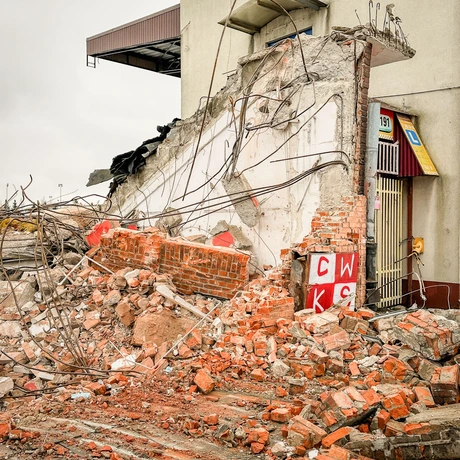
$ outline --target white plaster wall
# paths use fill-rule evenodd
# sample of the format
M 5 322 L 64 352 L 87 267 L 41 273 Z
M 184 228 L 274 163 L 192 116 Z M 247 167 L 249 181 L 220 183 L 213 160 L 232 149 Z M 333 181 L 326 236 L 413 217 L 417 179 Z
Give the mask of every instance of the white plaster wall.
M 313 214 L 320 203 L 319 174 L 314 174 L 292 187 L 258 197 L 261 211 L 260 222 L 251 229 L 243 224 L 231 203 L 220 211 L 207 215 L 208 210 L 198 208 L 195 213 L 183 212 L 183 220 L 195 219 L 184 226 L 181 233 L 185 236 L 208 233 L 221 220 L 240 227 L 253 244 L 253 252 L 257 255 L 259 264 L 279 264 L 280 250 L 300 240 L 309 232 Z M 208 196 L 228 198 L 223 186 L 218 180 L 221 174 L 201 189 L 181 200 L 190 169 L 191 161 L 196 145 L 191 143 L 181 154 L 148 180 L 142 187 L 143 195 L 134 189 L 121 209 L 125 213 L 135 208 L 150 215 L 159 213 L 169 206 L 178 208 L 201 201 Z M 266 162 L 255 168 L 251 167 L 284 142 L 289 135 L 298 128 L 298 123 L 291 123 L 286 130 L 258 130 L 241 153 L 238 170 L 249 169 L 244 175 L 253 189 L 283 182 L 310 168 L 317 161 L 318 157 L 303 158 L 291 162 L 275 163 Z M 226 112 L 204 133 L 188 190 L 195 190 L 219 170 L 230 152 L 235 140 L 235 135 L 230 112 Z M 316 117 L 310 128 L 302 131 L 293 143 L 287 143 L 272 159 L 288 158 L 296 155 L 337 149 L 336 130 L 338 108 L 336 102 L 329 102 Z M 247 118 L 263 122 L 255 103 L 249 110 Z M 320 162 L 336 159 L 337 154 L 321 155 Z M 299 119 L 300 123 L 312 114 L 311 110 Z
M 113 199 L 118 212 L 126 216 L 135 209 L 149 216 L 155 216 L 170 207 L 180 210 L 185 223 L 181 228 L 181 235 L 208 234 L 220 220 L 239 227 L 252 243 L 252 250 L 257 256 L 259 265 L 280 263 L 280 250 L 299 242 L 311 231 L 311 219 L 319 206 L 333 206 L 339 204 L 342 196 L 353 194 L 353 166 L 347 171 L 343 165 L 332 165 L 303 179 L 294 185 L 259 196 L 260 218 L 252 228 L 246 225 L 231 202 L 221 182 L 224 172 L 218 172 L 229 156 L 235 143 L 235 121 L 238 126 L 242 105 L 241 96 L 254 76 L 255 81 L 249 93 L 255 96 L 250 98 L 246 109 L 245 126 L 253 126 L 269 121 L 278 113 L 277 121 L 290 120 L 274 127 L 245 132 L 236 167 L 236 173 L 243 173 L 251 189 L 279 185 L 318 165 L 334 160 L 352 158 L 355 151 L 355 112 L 356 100 L 355 75 L 355 59 L 359 59 L 364 47 L 360 42 L 355 48 L 330 41 L 324 47 L 323 58 L 311 67 L 316 82 L 309 81 L 304 71 L 298 44 L 285 45 L 255 54 L 240 62 L 237 74 L 226 89 L 217 95 L 208 116 L 188 187 L 189 194 L 183 199 L 197 142 L 201 116 L 196 115 L 178 125 L 139 174 L 132 176 L 117 191 Z M 319 46 L 324 44 L 324 38 L 302 37 L 302 46 L 306 60 L 313 60 Z M 269 161 L 344 149 L 346 156 L 335 152 L 275 163 Z M 204 206 L 216 203 L 211 214 Z M 237 101 L 233 112 L 229 100 Z M 157 219 L 152 218 L 146 225 L 153 225 Z M 300 115 L 291 120 L 294 112 Z

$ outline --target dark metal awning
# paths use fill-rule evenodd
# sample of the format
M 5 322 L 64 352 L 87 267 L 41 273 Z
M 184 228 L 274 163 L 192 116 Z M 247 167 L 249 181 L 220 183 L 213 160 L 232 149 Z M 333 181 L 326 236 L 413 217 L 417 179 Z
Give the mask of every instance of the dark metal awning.
M 311 8 L 317 11 L 321 8 L 329 6 L 324 1 L 316 0 L 276 0 L 277 3 L 283 7 L 281 8 L 271 0 L 249 0 L 241 6 L 233 11 L 233 13 L 219 22 L 219 24 L 224 25 L 228 19 L 228 27 L 250 34 L 257 33 L 267 24 L 279 16 L 284 14 L 283 8 L 288 12 L 296 9 L 307 8 Z
M 87 65 L 96 67 L 97 59 L 103 59 L 137 67 L 164 74 L 180 77 L 181 62 L 180 41 L 180 4 L 88 38 L 87 39 Z

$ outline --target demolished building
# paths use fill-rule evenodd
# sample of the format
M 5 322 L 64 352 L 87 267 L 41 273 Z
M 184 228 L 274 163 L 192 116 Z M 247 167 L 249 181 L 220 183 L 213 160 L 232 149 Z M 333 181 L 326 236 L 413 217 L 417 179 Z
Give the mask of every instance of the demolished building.
M 254 270 L 263 271 L 264 266 L 277 266 L 281 261 L 281 254 L 296 266 L 292 283 L 298 294 L 297 305 L 322 311 L 349 296 L 353 305 L 366 303 L 366 244 L 370 243 L 372 254 L 375 237 L 373 207 L 377 198 L 376 185 L 377 168 L 388 161 L 377 154 L 378 145 L 379 105 L 374 102 L 369 121 L 368 96 L 371 67 L 412 57 L 416 52 L 396 36 L 388 36 L 369 27 L 358 27 L 353 29 L 338 28 L 330 35 L 319 38 L 301 34 L 295 39 L 282 40 L 254 54 L 239 59 L 237 71 L 228 79 L 227 85 L 193 116 L 178 123 L 140 172 L 130 176 L 112 197 L 114 207 L 127 216 L 136 212 L 145 217 L 140 222 L 157 222 L 172 234 L 218 246 L 242 247 L 240 239 L 255 256 L 250 263 Z M 368 292 L 372 292 L 377 285 L 375 257 L 369 257 Z M 402 239 L 402 231 L 395 237 Z
M 192 117 L 198 107 L 204 109 L 211 78 L 214 74 L 210 94 L 213 98 L 229 77 L 234 78 L 238 61 L 242 56 L 267 50 L 287 39 L 297 42 L 296 29 L 304 39 L 331 34 L 333 24 L 355 25 L 358 15 L 360 23 L 369 23 L 371 35 L 380 36 L 380 40 L 369 38 L 373 43 L 372 76 L 368 84 L 371 102 L 380 102 L 380 114 L 376 115 L 379 128 L 377 139 L 373 133 L 372 148 L 377 148 L 377 174 L 369 172 L 377 180 L 367 205 L 370 220 L 375 215 L 375 245 L 369 252 L 376 252 L 376 280 L 380 288 L 380 306 L 385 307 L 401 303 L 424 302 L 419 293 L 419 264 L 412 254 L 414 238 L 424 239 L 423 281 L 428 293 L 426 304 L 432 307 L 456 305 L 458 301 L 458 259 L 457 208 L 453 203 L 446 214 L 444 197 L 455 195 L 456 185 L 452 175 L 447 173 L 456 165 L 454 140 L 458 135 L 450 129 L 455 118 L 455 81 L 431 89 L 432 84 L 442 72 L 442 55 L 432 51 L 433 47 L 449 50 L 454 37 L 447 34 L 429 38 L 418 26 L 419 19 L 431 17 L 431 9 L 426 5 L 414 15 L 408 4 L 397 5 L 397 14 L 391 4 L 385 8 L 362 1 L 356 11 L 339 1 L 311 2 L 285 0 L 273 1 L 239 1 L 229 16 L 229 6 L 206 0 L 199 3 L 185 0 L 176 6 L 87 39 L 87 58 L 102 63 L 108 60 L 182 78 L 182 118 Z M 311 230 L 298 234 L 299 226 L 286 208 L 281 208 L 290 227 L 277 239 L 263 237 L 263 242 L 254 234 L 254 230 L 261 234 L 262 228 L 244 229 L 253 245 L 252 251 L 260 254 L 258 266 L 273 265 L 280 261 L 279 250 L 300 242 Z M 168 201 L 167 208 L 184 206 L 185 202 L 165 199 L 166 191 L 160 188 L 162 197 L 145 208 L 150 196 L 159 193 L 148 188 L 146 174 L 139 180 L 132 179 L 132 187 L 139 186 L 143 193 L 126 190 L 120 193 L 120 200 L 132 209 L 137 202 L 144 202 L 142 210 L 151 216 L 164 211 L 163 202 Z M 420 48 L 415 58 L 408 60 L 407 50 L 410 45 L 400 18 L 404 18 L 404 28 L 411 28 L 411 42 Z M 200 181 L 200 175 L 213 168 L 215 152 L 214 148 L 210 166 L 200 172 L 195 171 L 190 180 L 200 185 L 209 180 L 212 174 Z M 291 155 L 298 135 L 281 147 L 277 159 Z M 286 168 L 306 159 L 269 164 L 272 158 L 262 164 L 272 171 L 274 166 Z M 445 28 L 442 21 L 448 21 L 457 14 L 453 6 L 451 13 L 438 18 L 438 29 L 455 30 L 454 26 Z M 249 126 L 243 130 L 254 136 L 246 138 L 247 148 L 263 133 Z M 206 222 L 196 226 L 209 238 L 214 226 Z M 281 184 L 285 175 L 279 170 L 271 174 L 281 180 L 277 182 L 264 182 L 263 186 Z M 319 201 L 314 192 L 315 177 L 309 177 L 303 184 L 313 183 L 310 187 L 311 197 Z M 194 137 L 199 138 L 203 117 L 197 117 Z M 391 35 L 399 40 L 396 50 L 384 45 L 391 42 Z M 353 37 L 364 38 L 360 27 L 352 29 Z M 234 100 L 236 118 L 243 102 Z M 216 121 L 206 115 L 205 130 Z M 340 37 L 343 31 L 337 27 L 333 35 Z M 177 175 L 187 181 L 189 172 L 182 173 Z M 216 57 L 217 44 L 223 33 L 223 39 Z M 125 194 L 131 195 L 132 203 L 127 203 Z M 413 81 L 419 82 L 415 90 L 410 86 Z M 164 179 L 158 176 L 156 184 L 161 185 Z M 233 240 L 227 234 L 223 238 L 224 242 Z M 195 203 L 204 198 L 195 194 Z M 436 179 L 438 172 L 443 175 L 442 181 Z M 436 222 L 445 230 L 439 233 Z M 390 62 L 398 62 L 392 66 L 382 65 Z M 255 186 L 249 182 L 245 186 L 249 189 Z M 292 198 L 282 200 L 291 205 Z M 247 161 L 243 154 L 238 161 Z M 269 207 L 262 197 L 262 206 Z M 156 172 L 152 165 L 149 175 Z M 207 189 L 215 183 L 211 179 Z M 279 225 L 272 225 L 276 233 Z M 290 134 L 296 130 L 287 127 Z M 208 139 L 215 135 L 208 132 Z
M 403 221 L 391 222 L 403 207 L 402 180 L 394 172 L 438 175 L 426 149 L 423 155 L 409 144 L 419 137 L 411 119 L 401 111 L 368 99 L 373 67 L 411 59 L 415 55 L 403 32 L 380 31 L 371 23 L 365 26 L 335 28 L 329 35 L 311 36 L 312 29 L 299 29 L 293 37 L 281 26 L 263 49 L 242 56 L 224 88 L 206 100 L 195 114 L 177 122 L 164 140 L 147 142 L 124 158 L 136 166 L 123 172 L 107 208 L 91 216 L 98 224 L 85 237 L 90 251 L 64 258 L 61 250 L 48 255 L 36 277 L 3 266 L 0 303 L 2 344 L 0 451 L 11 458 L 25 458 L 29 455 L 63 458 L 102 458 L 306 459 L 458 458 L 459 430 L 456 413 L 460 399 L 460 318 L 457 310 L 426 310 L 427 292 L 423 280 L 401 257 L 406 237 L 414 263 L 422 263 L 423 241 L 413 248 L 410 231 L 402 231 Z M 194 27 L 180 35 L 178 6 L 89 39 L 90 55 L 177 76 L 189 73 L 180 65 L 179 43 Z M 222 21 L 224 27 L 252 34 L 256 44 L 263 28 L 301 15 L 328 14 L 324 1 L 251 1 L 243 2 Z M 26 207 L 10 214 L 2 238 L 6 240 L 13 222 L 29 222 L 34 215 L 35 247 L 45 252 L 46 219 L 40 209 Z M 409 283 L 413 274 L 422 302 L 410 309 L 401 306 L 403 277 Z M 150 25 L 148 43 L 136 43 L 135 29 Z M 60 206 L 54 214 L 66 216 L 70 212 Z M 136 224 L 139 229 L 120 228 L 120 224 Z M 384 290 L 394 281 L 399 289 Z M 377 311 L 396 304 L 394 311 Z M 84 234 L 88 224 L 73 232 Z

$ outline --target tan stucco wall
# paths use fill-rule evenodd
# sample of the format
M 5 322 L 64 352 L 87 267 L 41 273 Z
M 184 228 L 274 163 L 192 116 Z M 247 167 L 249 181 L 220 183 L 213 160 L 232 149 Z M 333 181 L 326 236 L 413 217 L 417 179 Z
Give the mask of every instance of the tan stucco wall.
M 460 254 L 460 162 L 459 158 L 460 132 L 458 128 L 460 116 L 460 89 L 430 92 L 424 91 L 460 86 L 460 58 L 457 50 L 460 39 L 460 0 L 445 0 L 439 5 L 431 0 L 398 0 L 394 13 L 403 19 L 403 29 L 408 34 L 411 46 L 417 50 L 416 56 L 410 60 L 372 69 L 370 97 L 380 97 L 385 102 L 417 115 L 417 125 L 421 136 L 440 174 L 438 179 L 423 177 L 414 179 L 414 235 L 425 237 L 425 248 L 423 274 L 425 279 L 437 281 L 460 282 L 459 260 Z M 209 82 L 218 42 L 222 27 L 216 23 L 227 15 L 232 0 L 203 0 L 199 2 L 191 0 L 183 0 L 181 4 L 183 35 L 183 68 L 182 87 L 183 115 L 190 115 L 197 107 L 199 98 L 207 93 Z M 313 26 L 313 35 L 328 34 L 334 25 L 351 26 L 358 24 L 355 8 L 363 24 L 368 22 L 368 0 L 329 0 L 330 7 L 316 12 L 310 9 L 295 10 L 291 13 L 299 30 Z M 222 73 L 235 67 L 237 57 L 246 54 L 252 46 L 256 51 L 264 47 L 267 42 L 295 31 L 288 18 L 281 16 L 270 23 L 251 39 L 250 35 L 231 30 L 225 38 L 213 93 L 226 82 Z M 379 24 L 383 19 L 385 5 L 379 12 Z M 423 94 L 401 95 L 414 92 Z
M 181 0 L 181 51 L 182 71 L 181 80 L 182 102 L 182 118 L 188 117 L 197 111 L 201 97 L 207 96 L 219 42 L 224 27 L 217 23 L 227 16 L 234 0 Z M 237 68 L 237 58 L 249 54 L 252 36 L 227 28 L 220 52 L 212 91 L 212 95 L 225 86 L 228 77 L 223 73 Z M 205 103 L 205 99 L 202 99 L 202 107 Z M 237 5 L 245 1 L 241 0 Z

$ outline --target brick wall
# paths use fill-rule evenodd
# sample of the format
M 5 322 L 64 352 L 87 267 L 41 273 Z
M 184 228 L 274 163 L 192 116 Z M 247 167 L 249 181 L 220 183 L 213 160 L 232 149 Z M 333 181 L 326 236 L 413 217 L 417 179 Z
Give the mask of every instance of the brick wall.
M 355 192 L 360 195 L 364 195 L 365 159 L 367 144 L 368 108 L 368 94 L 370 79 L 372 45 L 368 42 L 358 63 L 357 70 L 357 96 L 356 115 L 355 134 L 356 142 L 355 157 L 354 182 L 356 187 Z
M 100 245 L 94 256 L 88 255 L 109 269 L 115 271 L 125 267 L 140 268 L 148 268 L 156 272 L 158 271 L 159 263 L 159 256 L 162 242 L 167 235 L 159 231 L 145 232 L 139 232 L 131 230 L 118 228 L 111 230 L 107 233 L 101 236 Z
M 186 241 L 179 239 L 169 239 L 167 235 L 153 228 L 144 232 L 122 229 L 115 229 L 102 236 L 99 247 L 92 258 L 112 271 L 127 267 L 138 268 L 147 268 L 155 272 L 171 274 L 175 285 L 181 293 L 190 294 L 197 292 L 208 295 L 226 298 L 232 298 L 234 294 L 249 282 L 248 262 L 251 256 L 228 248 L 215 247 Z
M 248 263 L 250 257 L 246 254 L 227 248 L 217 247 L 180 240 L 163 240 L 161 247 L 159 269 L 159 273 L 170 273 L 173 277 L 173 282 L 180 291 L 186 294 L 197 292 L 208 295 L 230 298 L 248 283 L 249 279 Z
M 301 255 L 309 253 L 347 253 L 358 252 L 359 258 L 356 304 L 358 306 L 364 303 L 366 292 L 366 279 L 365 274 L 366 252 L 366 196 L 359 195 L 352 197 L 342 197 L 341 203 L 335 207 L 330 207 L 326 209 L 318 209 L 312 220 L 312 231 L 294 250 Z
M 294 250 L 301 255 L 309 253 L 347 253 L 358 252 L 359 258 L 358 275 L 356 297 L 356 306 L 358 307 L 364 303 L 366 292 L 366 231 L 367 203 L 364 194 L 364 181 L 367 127 L 368 97 L 372 45 L 368 43 L 357 65 L 357 72 L 355 136 L 356 142 L 353 171 L 354 196 L 342 197 L 340 204 L 334 207 L 319 208 L 312 219 L 311 232 Z

